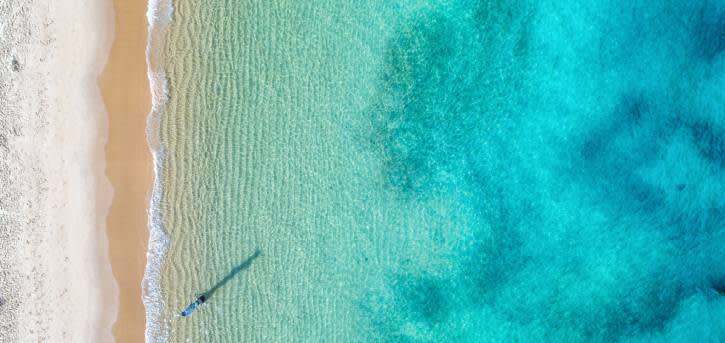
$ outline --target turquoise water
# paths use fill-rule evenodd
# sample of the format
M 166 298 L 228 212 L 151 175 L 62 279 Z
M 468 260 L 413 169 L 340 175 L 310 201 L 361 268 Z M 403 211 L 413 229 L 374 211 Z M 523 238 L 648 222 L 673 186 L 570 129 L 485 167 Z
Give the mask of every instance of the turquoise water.
M 149 319 L 152 340 L 179 342 L 650 342 L 725 342 L 725 103 L 725 1 L 717 1 L 443 1 L 298 1 L 176 0 L 162 51 L 169 98 L 160 116 L 159 137 L 163 152 L 157 210 L 169 242 L 158 279 L 161 310 Z M 205 291 L 209 301 L 189 318 L 179 318 L 179 311 Z

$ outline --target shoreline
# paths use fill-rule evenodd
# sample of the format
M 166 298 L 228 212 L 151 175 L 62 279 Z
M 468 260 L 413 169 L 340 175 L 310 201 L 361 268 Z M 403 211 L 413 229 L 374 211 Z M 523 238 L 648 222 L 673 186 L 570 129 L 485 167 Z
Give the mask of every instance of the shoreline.
M 148 210 L 148 232 L 149 236 L 146 256 L 147 260 L 142 283 L 142 294 L 146 317 L 145 342 L 166 342 L 168 338 L 168 323 L 161 320 L 164 304 L 160 281 L 164 259 L 169 246 L 169 238 L 164 228 L 162 216 L 159 208 L 163 190 L 162 169 L 163 171 L 164 151 L 160 140 L 161 132 L 161 118 L 165 110 L 168 99 L 168 83 L 163 66 L 163 49 L 165 45 L 165 36 L 172 19 L 173 8 L 171 0 L 149 0 L 147 8 L 147 39 L 146 52 L 147 75 L 151 96 L 151 110 L 147 118 L 147 139 L 153 162 L 153 182 Z
M 110 205 L 112 190 L 104 172 L 105 166 L 104 149 L 108 122 L 97 81 L 105 64 L 113 35 L 111 6 L 109 1 L 86 4 L 40 0 L 19 0 L 10 4 L 0 4 L 0 21 L 8 24 L 0 27 L 0 76 L 9 82 L 1 85 L 0 121 L 0 238 L 9 247 L 0 253 L 0 342 L 33 341 L 63 342 L 68 341 L 111 341 L 110 328 L 115 318 L 118 290 L 111 274 L 105 230 L 105 218 Z
M 149 87 L 146 61 L 147 23 L 146 14 L 147 0 L 113 0 L 115 15 L 115 36 L 108 61 L 101 77 L 100 83 L 109 118 L 109 139 L 106 147 L 107 175 L 114 188 L 114 195 L 107 221 L 107 232 L 109 239 L 109 252 L 113 274 L 120 288 L 118 316 L 112 330 L 116 342 L 144 342 L 145 323 L 145 311 L 142 300 L 142 283 L 146 261 L 148 238 L 148 212 L 153 173 L 151 155 L 146 136 L 147 119 L 151 108 L 151 95 Z

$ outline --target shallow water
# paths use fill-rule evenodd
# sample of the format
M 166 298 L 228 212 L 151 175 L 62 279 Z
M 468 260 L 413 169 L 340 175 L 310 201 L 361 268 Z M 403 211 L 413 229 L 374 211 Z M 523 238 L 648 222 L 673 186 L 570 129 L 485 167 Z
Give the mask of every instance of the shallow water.
M 725 2 L 592 1 L 578 5 L 565 1 L 205 1 L 176 0 L 163 54 L 170 95 L 158 129 L 164 156 L 159 213 L 170 242 L 161 273 L 162 312 L 150 322 L 160 327 L 156 338 L 173 342 L 400 342 L 725 341 L 725 196 Z M 201 293 L 211 290 L 207 302 L 188 319 L 178 313 Z M 245 263 L 258 249 L 262 254 Z

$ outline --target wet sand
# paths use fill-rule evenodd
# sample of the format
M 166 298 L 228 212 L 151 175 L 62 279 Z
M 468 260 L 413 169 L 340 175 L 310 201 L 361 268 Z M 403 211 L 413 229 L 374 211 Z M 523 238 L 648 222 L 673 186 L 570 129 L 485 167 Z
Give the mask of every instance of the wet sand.
M 152 179 L 152 161 L 145 134 L 147 118 L 151 104 L 145 53 L 147 37 L 146 0 L 115 0 L 114 4 L 115 18 L 115 36 L 109 59 L 101 79 L 101 87 L 105 104 L 109 114 L 109 139 L 106 147 L 107 175 L 113 185 L 114 193 L 109 215 L 107 221 L 110 257 L 113 273 L 120 289 L 120 306 L 117 319 L 113 327 L 113 334 L 117 342 L 144 342 L 145 315 L 142 299 L 141 286 L 146 260 L 146 251 L 148 236 L 148 208 Z

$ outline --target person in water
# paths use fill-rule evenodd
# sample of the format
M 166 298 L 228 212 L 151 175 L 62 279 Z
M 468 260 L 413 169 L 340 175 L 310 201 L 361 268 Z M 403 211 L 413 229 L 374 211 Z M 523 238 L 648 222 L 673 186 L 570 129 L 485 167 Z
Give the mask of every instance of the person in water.
M 200 306 L 205 303 L 207 299 L 206 295 L 202 294 L 196 300 L 196 301 L 187 306 L 181 313 L 181 316 L 184 317 L 191 315 L 193 312 L 195 310 Z

